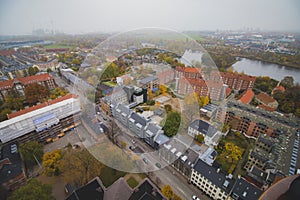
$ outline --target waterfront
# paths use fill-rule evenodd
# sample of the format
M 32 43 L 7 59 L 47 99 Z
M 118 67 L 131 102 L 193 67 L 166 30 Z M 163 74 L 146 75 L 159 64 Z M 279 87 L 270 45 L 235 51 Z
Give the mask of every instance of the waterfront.
M 295 83 L 300 83 L 300 69 L 296 68 L 289 67 L 277 65 L 277 64 L 268 63 L 256 60 L 249 59 L 245 58 L 240 58 L 242 59 L 236 62 L 236 63 L 232 65 L 234 69 L 235 70 L 239 72 L 243 72 L 246 74 L 256 76 L 268 76 L 272 78 L 280 81 L 281 80 L 286 76 L 293 76 Z

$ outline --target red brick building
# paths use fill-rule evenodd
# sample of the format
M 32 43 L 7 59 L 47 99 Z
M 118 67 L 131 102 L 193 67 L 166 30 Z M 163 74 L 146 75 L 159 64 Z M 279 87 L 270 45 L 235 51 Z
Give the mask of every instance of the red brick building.
M 26 86 L 31 84 L 36 83 L 43 85 L 45 87 L 50 90 L 55 88 L 56 86 L 55 80 L 54 79 L 50 74 L 46 73 L 45 74 L 41 74 L 32 76 L 25 77 L 12 79 L 13 80 L 1 81 L 0 84 L 0 100 L 4 101 L 5 100 L 5 96 L 10 92 L 15 92 L 21 96 L 24 96 L 24 90 Z

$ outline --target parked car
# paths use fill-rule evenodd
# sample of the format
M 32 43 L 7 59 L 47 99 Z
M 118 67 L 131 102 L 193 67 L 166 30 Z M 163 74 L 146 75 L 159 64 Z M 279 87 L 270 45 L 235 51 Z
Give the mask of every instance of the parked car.
M 146 158 L 143 158 L 143 160 L 147 165 L 148 161 Z
M 159 163 L 154 164 L 157 166 L 155 167 L 161 168 L 161 164 Z
M 194 200 L 200 200 L 200 198 L 199 198 L 195 195 L 193 195 L 192 198 Z

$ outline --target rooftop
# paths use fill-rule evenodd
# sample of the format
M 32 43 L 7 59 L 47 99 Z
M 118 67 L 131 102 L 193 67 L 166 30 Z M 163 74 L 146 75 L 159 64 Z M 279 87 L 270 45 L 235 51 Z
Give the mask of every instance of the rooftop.
M 250 103 L 254 96 L 255 95 L 253 91 L 251 90 L 253 89 L 250 89 L 246 91 L 239 100 L 241 102 L 244 104 L 246 104 Z
M 260 196 L 262 194 L 262 190 L 259 189 L 259 188 L 245 180 L 246 179 L 242 178 L 239 177 L 236 181 L 233 187 L 231 196 L 234 198 L 242 200 L 257 200 Z
M 202 120 L 198 119 L 196 119 L 196 120 L 192 122 L 189 126 L 190 127 L 197 130 L 198 131 L 203 134 L 210 137 L 213 137 L 217 131 L 217 129 L 208 123 Z
M 276 101 L 276 100 L 272 98 L 272 97 L 265 93 L 262 92 L 260 93 L 257 95 L 256 94 L 256 98 L 263 102 L 264 104 L 268 104 Z
M 234 179 L 231 178 L 224 173 L 219 169 L 213 166 L 211 166 L 206 163 L 200 159 L 199 158 L 194 167 L 195 172 L 196 171 L 207 179 L 212 183 L 224 191 L 228 194 L 229 194 L 234 183 Z
M 155 76 L 149 76 L 151 77 L 142 78 L 144 79 L 140 80 L 140 82 L 142 85 L 147 84 L 152 81 L 158 80 L 159 79 Z

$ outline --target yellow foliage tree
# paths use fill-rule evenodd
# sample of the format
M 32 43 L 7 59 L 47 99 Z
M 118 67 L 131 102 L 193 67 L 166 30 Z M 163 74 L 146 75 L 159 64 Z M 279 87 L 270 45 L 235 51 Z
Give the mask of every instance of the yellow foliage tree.
M 45 153 L 43 157 L 43 165 L 44 169 L 43 174 L 47 175 L 45 176 L 49 176 L 58 175 L 60 172 L 59 167 L 60 161 L 62 158 L 62 154 L 61 150 L 53 150 L 55 151 Z
M 170 185 L 166 185 L 162 187 L 161 191 L 163 195 L 169 199 L 171 199 L 173 196 L 173 191 Z

